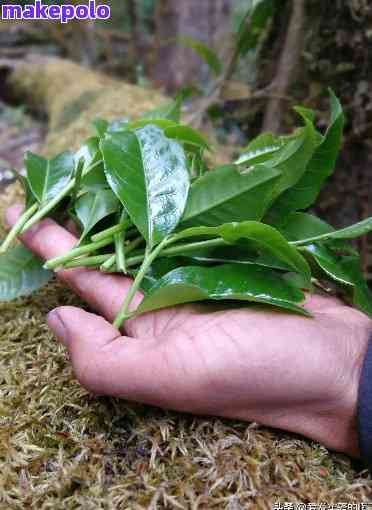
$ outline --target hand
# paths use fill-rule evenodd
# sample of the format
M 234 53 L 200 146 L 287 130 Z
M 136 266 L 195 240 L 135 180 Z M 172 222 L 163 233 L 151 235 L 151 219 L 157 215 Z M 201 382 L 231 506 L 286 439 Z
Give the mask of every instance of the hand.
M 115 396 L 180 411 L 248 420 L 298 433 L 323 443 L 328 448 L 358 455 L 356 420 L 357 395 L 361 369 L 372 325 L 368 317 L 334 299 L 317 296 L 307 298 L 306 307 L 315 318 L 306 318 L 260 307 L 215 310 L 205 305 L 181 306 L 148 314 L 125 323 L 125 337 L 108 322 L 113 320 L 130 285 L 128 278 L 85 269 L 60 271 L 57 275 L 106 319 L 74 307 L 62 307 L 50 312 L 47 323 L 68 350 L 76 377 L 84 387 L 95 394 Z M 70 250 L 76 244 L 76 237 L 50 220 L 45 220 L 22 236 L 22 241 L 34 252 L 45 259 L 56 257 Z M 20 207 L 12 207 L 6 215 L 9 225 L 14 224 L 20 212 Z

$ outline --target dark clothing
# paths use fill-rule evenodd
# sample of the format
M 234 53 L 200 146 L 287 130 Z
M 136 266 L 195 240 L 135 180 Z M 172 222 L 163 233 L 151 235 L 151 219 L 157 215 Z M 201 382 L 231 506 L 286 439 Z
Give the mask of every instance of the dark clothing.
M 372 468 L 372 338 L 371 336 L 362 370 L 359 391 L 358 410 L 359 446 L 364 459 Z

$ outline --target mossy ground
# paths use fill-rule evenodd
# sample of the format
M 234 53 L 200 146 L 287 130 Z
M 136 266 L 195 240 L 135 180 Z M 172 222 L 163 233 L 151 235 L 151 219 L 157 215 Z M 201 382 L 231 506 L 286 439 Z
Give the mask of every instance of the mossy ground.
M 65 351 L 53 338 L 45 323 L 45 314 L 54 307 L 66 304 L 82 305 L 74 295 L 60 284 L 52 283 L 32 297 L 0 305 L 0 510 L 27 509 L 50 510 L 126 510 L 166 508 L 173 509 L 226 509 L 271 508 L 275 502 L 367 502 L 372 500 L 372 481 L 363 466 L 352 462 L 345 456 L 331 453 L 317 444 L 301 438 L 248 423 L 210 418 L 197 418 L 113 399 L 90 396 L 74 379 Z M 54 126 L 47 138 L 53 153 L 80 140 L 94 111 L 90 111 L 73 119 L 60 138 Z M 128 99 L 109 83 L 105 93 L 103 83 L 95 112 L 105 117 L 110 110 L 113 118 L 129 112 Z M 0 197 L 0 218 L 7 206 L 19 200 L 19 189 L 12 184 Z M 152 92 L 136 89 L 137 104 L 130 95 L 133 112 L 149 108 L 150 100 L 145 100 Z M 59 106 L 47 106 L 46 110 L 60 117 L 63 111 L 62 101 Z M 81 96 L 81 92 L 68 95 L 69 100 Z M 22 84 L 23 88 L 30 77 L 26 72 Z M 68 85 L 60 83 L 60 94 Z M 132 87 L 124 85 L 122 90 L 132 91 Z M 29 85 L 35 94 L 34 82 L 30 81 Z M 50 116 L 51 128 L 56 117 Z M 1 224 L 0 239 L 5 234 Z M 47 68 L 41 70 L 47 76 Z

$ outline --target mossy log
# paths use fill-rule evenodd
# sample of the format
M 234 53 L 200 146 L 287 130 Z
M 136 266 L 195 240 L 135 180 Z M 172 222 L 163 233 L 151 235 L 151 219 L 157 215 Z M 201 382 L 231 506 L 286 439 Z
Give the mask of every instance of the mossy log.
M 38 112 L 46 114 L 48 119 L 48 134 L 45 145 L 47 151 L 57 152 L 70 148 L 76 148 L 91 131 L 91 121 L 98 116 L 112 121 L 121 117 L 137 117 L 145 111 L 155 108 L 165 102 L 166 98 L 156 91 L 129 84 L 112 78 L 107 77 L 67 60 L 54 58 L 52 59 L 36 59 L 18 63 L 14 68 L 8 79 L 7 83 L 15 95 Z
M 53 307 L 69 304 L 84 306 L 70 291 L 60 284 L 53 282 L 35 295 L 10 303 L 0 303 L 0 509 L 10 510 L 22 508 L 59 509 L 112 509 L 182 508 L 187 509 L 270 508 L 279 501 L 322 503 L 340 501 L 346 502 L 367 501 L 371 491 L 371 481 L 342 455 L 332 454 L 310 441 L 246 423 L 215 418 L 196 418 L 112 399 L 91 397 L 76 383 L 63 350 L 52 337 L 45 324 L 45 314 Z M 122 116 L 136 116 L 143 111 L 161 104 L 165 99 L 158 93 L 109 79 L 63 60 L 18 64 L 7 82 L 19 97 L 39 111 L 48 114 L 49 130 L 46 143 L 47 151 L 53 153 L 76 146 L 88 134 L 90 121 L 97 115 L 110 119 Z M 16 186 L 10 186 L 0 198 L 0 213 L 20 195 Z

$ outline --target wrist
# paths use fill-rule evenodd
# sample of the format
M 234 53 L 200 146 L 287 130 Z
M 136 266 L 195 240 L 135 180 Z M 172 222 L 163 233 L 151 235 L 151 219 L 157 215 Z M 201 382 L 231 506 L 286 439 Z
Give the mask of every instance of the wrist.
M 357 320 L 353 320 L 348 330 L 349 334 L 348 338 L 343 338 L 346 345 L 345 353 L 343 363 L 340 364 L 339 371 L 340 376 L 334 387 L 330 392 L 330 399 L 328 400 L 329 412 L 329 419 L 324 431 L 325 437 L 323 442 L 328 448 L 348 454 L 355 457 L 360 457 L 358 421 L 358 408 L 359 390 L 363 367 L 364 362 L 372 332 L 372 321 L 365 316 L 357 312 Z

